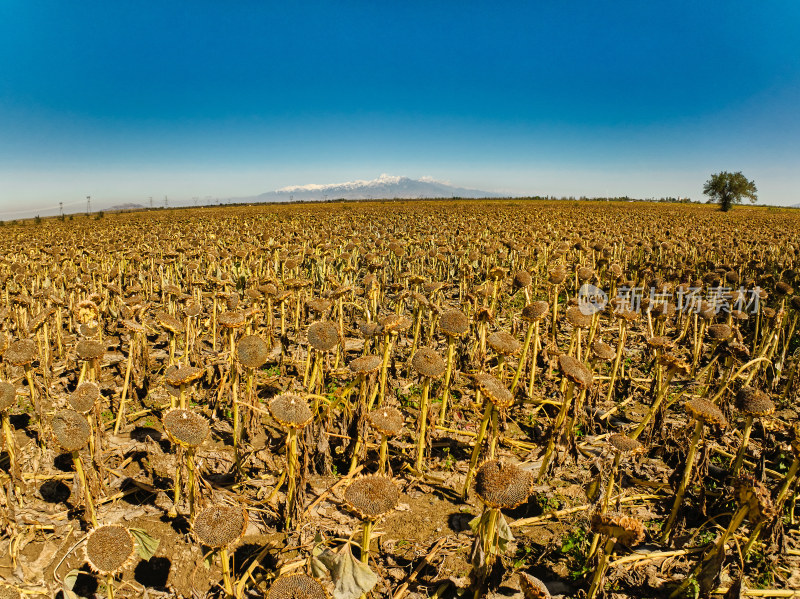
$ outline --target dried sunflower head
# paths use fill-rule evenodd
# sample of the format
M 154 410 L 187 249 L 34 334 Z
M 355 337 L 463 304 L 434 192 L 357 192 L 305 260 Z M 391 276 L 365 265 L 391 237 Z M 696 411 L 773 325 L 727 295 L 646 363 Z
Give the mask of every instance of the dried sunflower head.
M 95 382 L 87 381 L 80 384 L 69 396 L 68 401 L 72 409 L 83 414 L 88 414 L 94 407 L 96 402 L 100 396 L 100 388 Z
M 497 378 L 486 373 L 478 373 L 474 378 L 475 383 L 483 394 L 499 409 L 506 409 L 512 405 L 514 400 L 513 395 Z
M 594 357 L 604 361 L 610 361 L 614 359 L 616 355 L 616 351 L 608 344 L 598 339 L 592 343 L 592 352 Z
M 446 369 L 446 365 L 443 359 L 433 350 L 426 348 L 420 348 L 414 355 L 412 359 L 412 365 L 415 370 L 423 376 L 431 378 L 440 378 L 444 373 Z
M 522 311 L 522 319 L 532 323 L 540 320 L 549 313 L 549 304 L 545 301 L 535 301 L 525 306 Z
M 199 414 L 187 409 L 173 408 L 165 413 L 162 419 L 162 423 L 166 432 L 173 441 L 186 447 L 194 448 L 201 445 L 210 432 L 210 427 L 208 421 L 204 417 Z
M 354 479 L 346 489 L 344 496 L 346 503 L 363 519 L 374 520 L 393 510 L 399 501 L 399 489 L 389 477 L 377 474 L 362 476 Z
M 269 355 L 269 349 L 266 342 L 260 337 L 256 335 L 249 335 L 242 338 L 238 343 L 236 347 L 237 358 L 246 368 L 259 368 L 265 364 Z
M 30 339 L 20 339 L 10 343 L 3 356 L 5 361 L 14 366 L 25 366 L 30 364 L 36 359 L 37 353 L 37 349 L 36 342 Z
M 684 406 L 687 412 L 696 419 L 701 420 L 707 424 L 717 425 L 723 428 L 727 426 L 727 420 L 721 410 L 713 403 L 707 400 L 700 398 L 695 398 L 686 402 Z
M 402 413 L 397 408 L 389 406 L 384 406 L 372 410 L 367 416 L 369 424 L 377 431 L 381 434 L 392 437 L 400 433 L 403 426 L 404 420 Z
M 605 513 L 596 512 L 592 515 L 591 522 L 591 527 L 594 532 L 616 539 L 623 544 L 630 547 L 637 545 L 643 541 L 645 537 L 645 532 L 643 524 L 641 520 L 618 513 L 611 512 Z
M 772 414 L 775 409 L 775 404 L 765 392 L 748 386 L 741 389 L 736 396 L 736 406 L 739 411 L 747 415 L 756 416 L 766 416 Z
M 547 588 L 541 580 L 524 572 L 520 572 L 519 580 L 524 599 L 551 599 L 551 595 Z
M 469 328 L 469 321 L 466 315 L 460 310 L 456 309 L 454 310 L 449 310 L 443 313 L 440 318 L 439 325 L 440 330 L 446 335 L 456 337 L 463 335 Z
M 558 357 L 558 364 L 562 374 L 577 386 L 584 389 L 588 388 L 592 385 L 593 377 L 591 372 L 584 363 L 571 356 L 563 354 Z
M 195 367 L 188 365 L 182 365 L 168 371 L 166 375 L 166 382 L 173 387 L 178 387 L 192 382 L 199 379 L 204 375 L 205 371 L 204 369 Z
M 632 455 L 640 453 L 644 451 L 644 445 L 637 440 L 620 433 L 613 433 L 608 440 L 609 444 L 618 452 L 623 455 Z
M 487 341 L 488 345 L 497 353 L 506 356 L 514 355 L 521 350 L 521 343 L 508 333 L 504 331 L 497 331 L 488 336 Z
M 16 389 L 14 385 L 6 381 L 2 381 L 0 384 L 0 411 L 4 411 L 12 407 L 16 401 Z
M 219 548 L 229 546 L 243 535 L 247 527 L 248 515 L 246 510 L 237 506 L 218 505 L 205 508 L 196 515 L 192 524 L 192 531 L 196 539 L 202 544 L 212 548 Z
M 272 399 L 269 404 L 269 410 L 273 417 L 278 423 L 287 428 L 302 428 L 309 424 L 313 418 L 313 414 L 306 400 L 302 397 L 298 395 L 290 393 L 285 393 L 277 396 Z
M 310 325 L 308 332 L 308 340 L 310 345 L 317 350 L 325 352 L 333 350 L 339 343 L 339 336 L 337 327 L 333 323 L 326 321 L 320 321 Z
M 76 451 L 82 449 L 87 443 L 91 434 L 91 428 L 85 416 L 71 409 L 63 409 L 56 412 L 52 419 L 51 426 L 54 435 L 56 439 L 63 448 L 68 451 Z
M 360 375 L 366 375 L 377 371 L 381 367 L 382 361 L 382 357 L 375 355 L 366 355 L 353 359 L 348 365 L 348 367 L 353 374 Z
M 117 574 L 134 560 L 134 539 L 126 528 L 116 525 L 95 527 L 87 537 L 84 547 L 84 552 L 86 560 L 92 570 L 101 574 Z
M 92 360 L 102 358 L 106 350 L 104 344 L 98 341 L 90 339 L 83 339 L 76 344 L 76 355 L 82 360 Z
M 512 509 L 527 501 L 533 490 L 534 480 L 530 472 L 522 469 L 517 466 L 497 459 L 484 462 L 477 471 L 475 479 L 475 490 L 482 501 L 492 508 L 501 508 Z
M 292 573 L 294 574 L 284 575 L 277 578 L 268 592 L 267 599 L 328 599 L 328 594 L 322 585 L 313 578 L 302 573 Z

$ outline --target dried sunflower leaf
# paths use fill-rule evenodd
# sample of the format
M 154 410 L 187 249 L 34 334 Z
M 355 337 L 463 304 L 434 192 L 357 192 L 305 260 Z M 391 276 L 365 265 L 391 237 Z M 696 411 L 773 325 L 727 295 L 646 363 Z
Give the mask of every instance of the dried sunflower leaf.
M 136 541 L 138 554 L 143 560 L 148 561 L 156 552 L 160 544 L 160 540 L 154 538 L 148 534 L 145 530 L 137 528 L 130 528 L 129 531 L 134 537 Z
M 62 584 L 62 592 L 64 596 L 64 599 L 86 599 L 72 590 L 74 587 L 81 573 L 78 569 L 73 569 L 67 573 Z
M 504 553 L 507 549 L 508 543 L 514 541 L 513 535 L 507 521 L 501 513 L 499 513 L 496 525 L 498 537 L 498 549 L 500 553 Z
M 377 576 L 362 562 L 353 556 L 348 542 L 340 551 L 331 565 L 333 566 L 330 570 L 335 586 L 333 593 L 334 599 L 356 599 L 362 595 L 368 593 L 378 582 Z

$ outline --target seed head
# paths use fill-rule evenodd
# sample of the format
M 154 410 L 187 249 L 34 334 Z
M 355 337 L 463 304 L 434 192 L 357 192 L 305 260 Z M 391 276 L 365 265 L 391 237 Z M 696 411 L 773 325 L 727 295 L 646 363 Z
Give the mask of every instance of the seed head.
M 362 476 L 352 481 L 345 491 L 344 497 L 349 507 L 359 514 L 362 519 L 375 520 L 393 510 L 399 501 L 399 489 L 390 478 L 379 474 Z
M 63 409 L 56 412 L 53 417 L 51 425 L 55 438 L 64 449 L 71 452 L 82 449 L 88 441 L 91 434 L 91 429 L 87 420 L 82 414 L 70 409 Z
M 165 413 L 162 419 L 162 423 L 166 432 L 173 441 L 186 447 L 195 448 L 201 445 L 210 432 L 210 427 L 208 421 L 202 416 L 197 413 L 187 409 L 174 408 Z
M 126 528 L 116 525 L 109 525 L 96 528 L 88 535 L 84 549 L 85 558 L 92 570 L 101 574 L 117 574 L 133 561 L 135 547 L 133 537 Z
M 482 501 L 492 508 L 501 508 L 512 509 L 527 501 L 533 489 L 533 478 L 530 472 L 522 469 L 515 465 L 495 459 L 483 463 L 477 471 L 475 481 L 475 490 Z
M 192 526 L 192 531 L 196 539 L 202 544 L 212 548 L 221 548 L 232 544 L 244 534 L 248 521 L 248 515 L 246 510 L 238 506 L 219 505 L 205 508 L 195 516 Z

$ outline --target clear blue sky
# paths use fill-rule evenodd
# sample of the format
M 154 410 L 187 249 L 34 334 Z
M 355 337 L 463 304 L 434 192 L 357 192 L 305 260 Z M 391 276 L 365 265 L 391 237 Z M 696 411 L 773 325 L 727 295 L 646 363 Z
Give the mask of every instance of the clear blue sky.
M 703 183 L 713 171 L 738 170 L 757 182 L 762 202 L 777 204 L 800 203 L 800 2 L 659 1 L 393 2 L 132 1 L 0 1 L 0 215 L 81 201 L 89 194 L 98 205 L 167 196 L 176 199 L 251 195 L 285 186 L 376 178 L 380 173 L 440 179 L 461 186 L 514 194 L 684 196 L 701 199 Z

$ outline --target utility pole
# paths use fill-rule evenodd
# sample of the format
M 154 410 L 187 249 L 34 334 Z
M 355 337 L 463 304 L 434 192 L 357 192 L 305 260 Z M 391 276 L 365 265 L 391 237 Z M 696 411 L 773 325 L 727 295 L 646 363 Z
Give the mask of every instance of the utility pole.
M 60 217 L 63 221 L 64 216 L 63 209 L 63 201 L 62 201 L 59 202 Z
M 169 207 L 168 202 L 168 198 L 165 194 L 164 201 L 164 207 L 167 208 Z
M 88 217 L 91 211 L 91 196 L 86 196 L 87 203 L 86 214 Z

